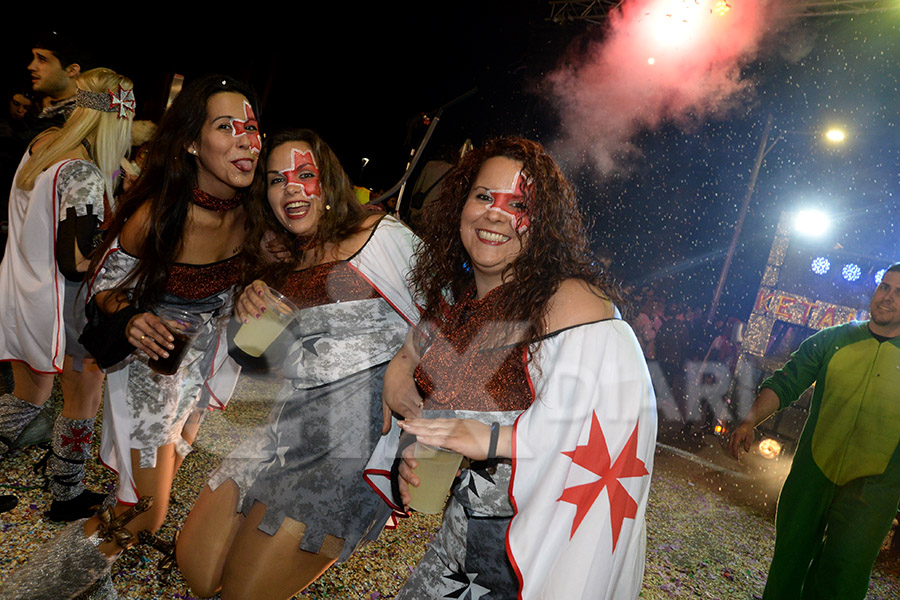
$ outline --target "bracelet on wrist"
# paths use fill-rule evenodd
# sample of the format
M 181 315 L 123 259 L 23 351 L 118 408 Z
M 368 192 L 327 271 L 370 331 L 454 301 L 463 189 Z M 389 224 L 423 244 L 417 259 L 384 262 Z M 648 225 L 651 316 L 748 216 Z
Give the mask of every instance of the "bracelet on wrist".
M 500 426 L 499 422 L 493 422 L 491 425 L 489 446 L 488 450 L 487 459 L 492 459 L 496 458 L 496 451 L 498 443 L 499 434 Z

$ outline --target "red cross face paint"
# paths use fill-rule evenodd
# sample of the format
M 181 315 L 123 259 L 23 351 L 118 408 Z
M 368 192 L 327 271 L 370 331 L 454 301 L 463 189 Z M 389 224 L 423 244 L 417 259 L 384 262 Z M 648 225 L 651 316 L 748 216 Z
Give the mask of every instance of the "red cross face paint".
M 317 233 L 319 221 L 325 213 L 326 199 L 322 195 L 328 191 L 321 188 L 320 172 L 311 146 L 307 142 L 298 140 L 279 144 L 271 149 L 266 167 L 267 176 L 267 198 L 274 215 L 285 229 L 301 238 L 309 238 Z
M 301 152 L 294 147 L 291 151 L 291 168 L 280 171 L 284 178 L 283 186 L 298 185 L 302 187 L 304 195 L 309 198 L 318 198 L 320 195 L 320 173 L 311 150 Z
M 521 170 L 515 173 L 509 186 L 503 189 L 492 189 L 487 191 L 493 200 L 488 206 L 489 210 L 495 210 L 503 212 L 512 219 L 513 226 L 517 233 L 521 234 L 525 232 L 530 225 L 530 220 L 527 212 L 525 192 L 527 181 Z
M 244 135 L 248 136 L 251 153 L 259 154 L 261 150 L 261 140 L 258 123 L 250 103 L 245 100 L 243 104 L 245 120 L 231 119 L 232 129 L 232 136 L 237 137 Z

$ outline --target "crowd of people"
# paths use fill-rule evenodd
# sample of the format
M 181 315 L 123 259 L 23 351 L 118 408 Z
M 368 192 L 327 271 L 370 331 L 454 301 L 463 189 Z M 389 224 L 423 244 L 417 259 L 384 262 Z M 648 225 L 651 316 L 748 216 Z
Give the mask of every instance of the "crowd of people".
M 667 301 L 666 296 L 649 286 L 632 295 L 631 301 L 639 307 L 631 322 L 647 361 L 657 361 L 663 378 L 654 381 L 655 386 L 665 386 L 665 392 L 657 389 L 657 398 L 671 398 L 672 406 L 660 412 L 670 416 L 677 415 L 681 433 L 692 434 L 714 427 L 718 421 L 730 416 L 723 397 L 716 399 L 700 398 L 690 391 L 715 383 L 709 379 L 722 378 L 733 379 L 741 349 L 742 323 L 734 317 L 717 317 L 710 322 L 704 308 L 677 301 Z M 691 376 L 702 381 L 689 382 Z
M 163 526 L 174 479 L 209 409 L 227 405 L 243 368 L 264 369 L 284 379 L 264 428 L 252 432 L 214 471 L 196 500 L 175 547 L 175 557 L 193 595 L 205 598 L 290 598 L 410 509 L 411 491 L 422 483 L 417 445 L 443 448 L 466 457 L 449 491 L 442 527 L 401 591 L 399 598 L 638 598 L 644 566 L 644 517 L 653 467 L 658 415 L 647 360 L 657 359 L 674 382 L 689 357 L 729 361 L 737 353 L 724 324 L 692 334 L 693 311 L 648 296 L 633 328 L 620 317 L 625 305 L 620 289 L 594 258 L 573 187 L 541 144 L 516 136 L 487 140 L 464 153 L 442 176 L 437 196 L 422 208 L 416 233 L 391 214 L 362 205 L 335 153 L 315 131 L 291 129 L 264 136 L 254 90 L 227 75 L 190 79 L 164 114 L 140 161 L 140 175 L 118 171 L 131 149 L 135 99 L 131 80 L 106 68 L 87 69 L 48 41 L 35 43 L 31 70 L 41 119 L 58 118 L 29 141 L 12 180 L 6 251 L 0 270 L 0 360 L 11 363 L 14 385 L 0 397 L 0 454 L 7 452 L 50 395 L 54 377 L 61 379 L 64 403 L 54 427 L 45 470 L 53 498 L 46 518 L 71 523 L 0 584 L 4 599 L 114 598 L 110 567 L 124 549 Z M 119 475 L 114 498 L 84 488 L 82 481 L 104 388 L 101 459 Z M 297 315 L 258 356 L 238 342 L 241 329 L 276 313 Z M 890 342 L 898 322 L 875 331 Z M 878 302 L 894 307 L 891 289 Z

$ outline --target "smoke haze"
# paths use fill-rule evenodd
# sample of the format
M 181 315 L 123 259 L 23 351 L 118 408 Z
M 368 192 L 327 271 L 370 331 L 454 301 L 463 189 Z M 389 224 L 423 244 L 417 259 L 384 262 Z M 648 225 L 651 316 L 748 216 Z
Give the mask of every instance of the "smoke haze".
M 741 69 L 767 48 L 769 36 L 783 29 L 788 20 L 783 16 L 785 0 L 647 0 L 629 0 L 610 14 L 604 39 L 589 46 L 587 51 L 559 66 L 549 77 L 550 89 L 558 110 L 563 131 L 554 151 L 561 161 L 570 165 L 592 164 L 603 174 L 622 172 L 641 153 L 632 140 L 637 133 L 656 128 L 665 122 L 673 122 L 685 128 L 710 116 L 721 116 L 747 98 L 752 90 L 752 81 L 742 76 Z

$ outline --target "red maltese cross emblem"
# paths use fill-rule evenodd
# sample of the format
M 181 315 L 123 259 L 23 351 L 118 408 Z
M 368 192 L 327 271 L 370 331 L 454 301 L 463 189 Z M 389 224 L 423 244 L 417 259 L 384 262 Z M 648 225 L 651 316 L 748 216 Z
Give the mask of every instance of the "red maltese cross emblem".
M 110 97 L 110 108 L 118 110 L 117 118 L 126 118 L 129 113 L 134 114 L 136 104 L 133 89 L 129 89 L 123 88 L 120 83 L 117 92 L 109 91 Z
M 559 500 L 573 504 L 577 507 L 570 536 L 572 538 L 585 517 L 604 488 L 606 487 L 610 505 L 612 532 L 612 547 L 614 551 L 625 518 L 636 518 L 638 505 L 621 483 L 619 479 L 649 475 L 644 463 L 636 456 L 638 428 L 636 425 L 620 454 L 613 464 L 606 443 L 605 438 L 595 412 L 593 416 L 588 444 L 577 446 L 575 450 L 562 453 L 571 458 L 574 463 L 590 471 L 599 477 L 594 483 L 573 486 L 564 490 Z
M 64 447 L 71 446 L 73 452 L 83 453 L 83 445 L 90 445 L 93 431 L 89 431 L 87 427 L 72 427 L 71 429 L 72 437 L 65 434 L 61 434 L 61 445 Z

